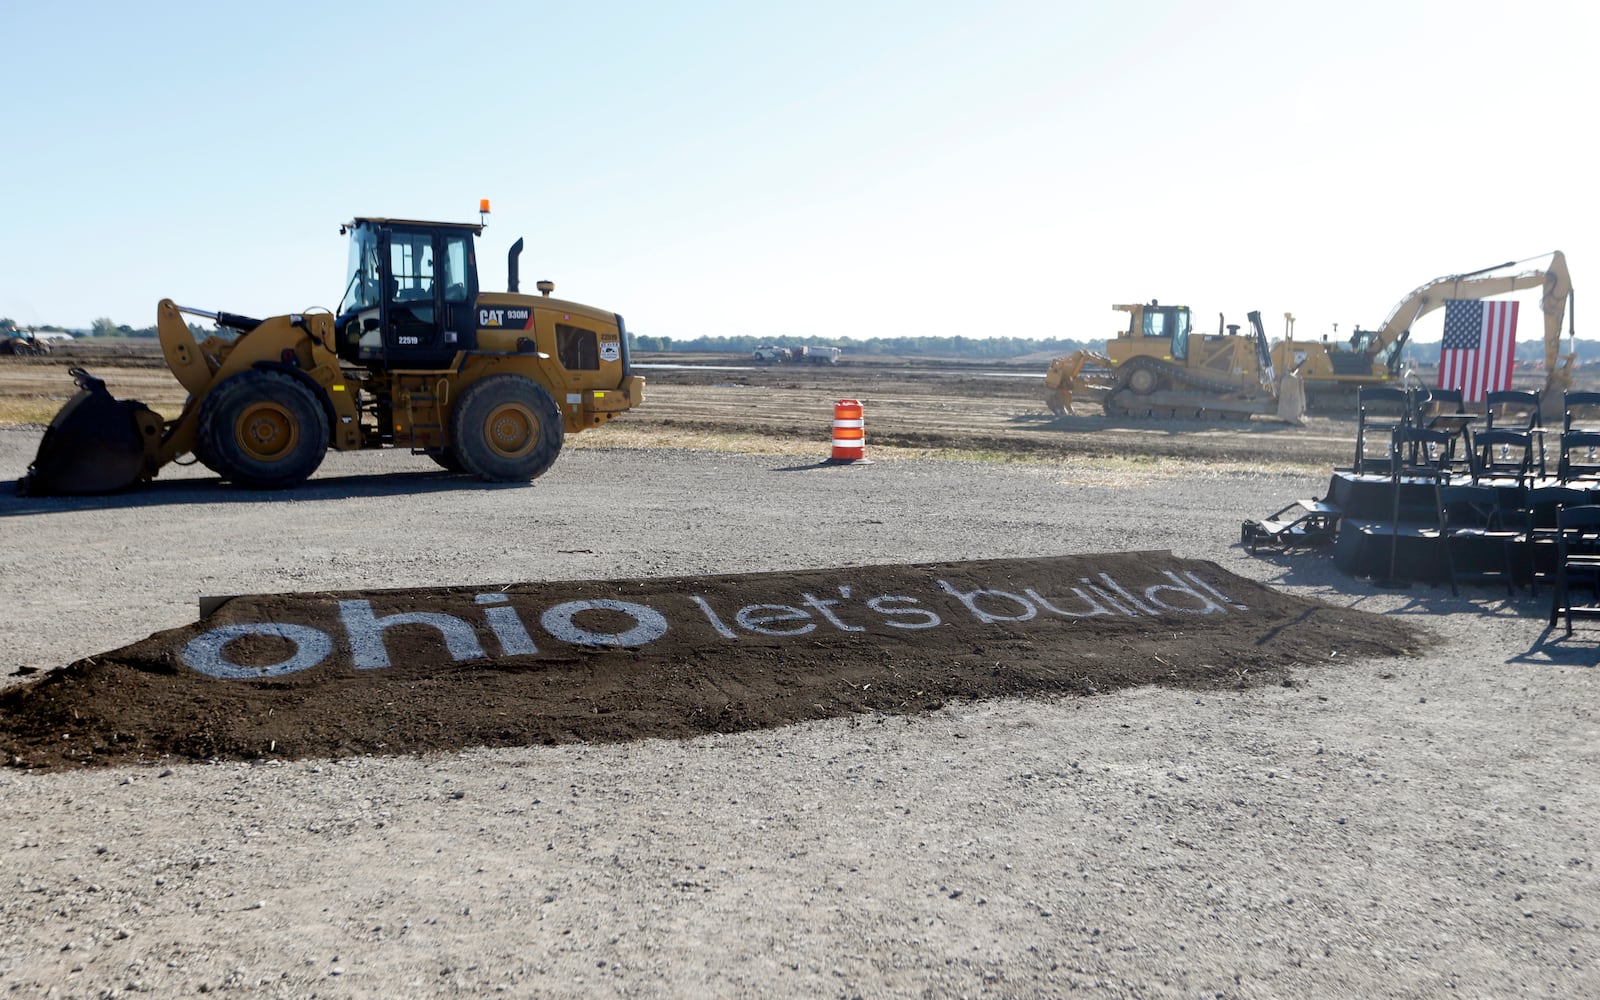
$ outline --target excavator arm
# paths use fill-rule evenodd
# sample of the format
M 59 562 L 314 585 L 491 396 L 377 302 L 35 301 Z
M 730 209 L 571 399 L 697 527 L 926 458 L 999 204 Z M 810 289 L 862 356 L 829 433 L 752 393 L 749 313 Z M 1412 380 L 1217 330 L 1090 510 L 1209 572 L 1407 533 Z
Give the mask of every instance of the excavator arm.
M 1563 365 L 1560 348 L 1564 312 L 1569 315 L 1568 331 L 1575 336 L 1575 314 L 1572 285 L 1564 254 L 1558 250 L 1550 254 L 1550 262 L 1543 268 L 1508 274 L 1493 274 L 1515 266 L 1519 262 L 1510 262 L 1470 273 L 1437 278 L 1415 289 L 1395 306 L 1382 326 L 1366 344 L 1365 353 L 1374 358 L 1388 347 L 1404 340 L 1417 320 L 1453 299 L 1475 300 L 1542 286 L 1541 309 L 1544 320 L 1544 357 L 1548 389 L 1566 389 L 1570 384 L 1573 355 L 1569 352 Z

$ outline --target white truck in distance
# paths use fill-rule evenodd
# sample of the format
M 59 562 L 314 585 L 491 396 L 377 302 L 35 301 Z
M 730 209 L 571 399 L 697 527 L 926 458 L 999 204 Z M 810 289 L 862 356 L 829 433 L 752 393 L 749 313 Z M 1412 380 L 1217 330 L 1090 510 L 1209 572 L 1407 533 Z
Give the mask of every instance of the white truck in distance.
M 766 363 L 807 362 L 818 364 L 836 364 L 843 351 L 838 347 L 815 346 L 784 347 L 773 345 L 763 345 L 755 348 L 752 355 L 753 360 Z

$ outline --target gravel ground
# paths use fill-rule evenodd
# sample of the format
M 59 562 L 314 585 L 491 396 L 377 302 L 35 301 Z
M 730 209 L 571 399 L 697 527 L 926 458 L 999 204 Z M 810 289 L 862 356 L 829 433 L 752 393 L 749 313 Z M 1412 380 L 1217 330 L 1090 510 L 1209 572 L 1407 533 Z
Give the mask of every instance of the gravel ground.
M 795 468 L 794 459 L 648 450 L 581 449 L 533 487 L 487 487 L 433 474 L 428 460 L 401 454 L 333 455 L 306 489 L 269 497 L 178 477 L 115 500 L 0 500 L 0 591 L 11 614 L 6 657 L 17 667 L 51 668 L 192 620 L 201 594 L 690 574 L 1164 548 L 1303 595 L 1406 618 L 1445 637 L 1423 658 L 1333 664 L 1300 674 L 1295 685 L 1216 695 L 1153 688 L 1062 701 L 958 704 L 924 717 L 871 716 L 734 736 L 450 755 L 0 775 L 5 894 L 0 903 L 0 988 L 22 996 L 175 995 L 229 989 L 265 996 L 1045 996 L 1600 996 L 1600 886 L 1593 871 L 1600 764 L 1595 631 L 1557 642 L 1544 632 L 1542 601 L 1430 589 L 1388 592 L 1339 576 L 1325 555 L 1251 557 L 1237 545 L 1238 526 L 1326 483 L 1279 473 L 1166 474 L 1158 467 L 882 461 L 846 469 Z M 0 430 L 0 471 L 19 474 L 37 445 L 38 431 Z

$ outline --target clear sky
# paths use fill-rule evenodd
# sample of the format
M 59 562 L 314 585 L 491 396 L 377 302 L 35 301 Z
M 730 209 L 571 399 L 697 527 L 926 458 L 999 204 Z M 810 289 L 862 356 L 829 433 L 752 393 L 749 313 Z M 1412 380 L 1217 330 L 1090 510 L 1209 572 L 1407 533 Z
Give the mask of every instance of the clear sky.
M 37 3 L 1 2 L 0 316 L 79 327 L 102 315 L 137 327 L 153 324 L 157 300 L 260 316 L 338 304 L 346 255 L 337 224 L 359 214 L 474 221 L 479 197 L 494 201 L 479 257 L 484 287 L 503 288 L 505 248 L 525 236 L 524 279 L 553 278 L 559 295 L 622 312 L 635 332 L 654 335 L 1104 337 L 1119 327 L 1111 303 L 1159 299 L 1193 306 L 1202 330 L 1260 308 L 1274 337 L 1292 310 L 1301 337 L 1379 324 L 1399 298 L 1427 279 L 1564 249 L 1579 289 L 1600 265 L 1600 4 L 1579 0 L 1541 2 L 1020 2 L 967 0 L 623 3 Z

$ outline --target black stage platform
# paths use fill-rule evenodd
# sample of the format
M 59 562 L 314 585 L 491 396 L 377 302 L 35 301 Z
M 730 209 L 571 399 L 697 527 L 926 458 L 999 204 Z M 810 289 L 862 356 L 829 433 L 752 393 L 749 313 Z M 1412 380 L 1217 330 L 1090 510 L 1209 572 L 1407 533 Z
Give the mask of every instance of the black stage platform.
M 1508 546 L 1502 539 L 1456 534 L 1451 537 L 1448 555 L 1440 536 L 1439 487 L 1458 485 L 1493 486 L 1499 493 L 1504 526 L 1522 532 L 1509 546 L 1509 558 L 1516 583 L 1525 586 L 1554 570 L 1555 546 L 1526 530 L 1536 524 L 1554 524 L 1554 512 L 1529 510 L 1530 496 L 1543 487 L 1578 488 L 1588 493 L 1588 503 L 1600 502 L 1600 482 L 1563 482 L 1554 478 L 1528 478 L 1522 481 L 1479 478 L 1476 482 L 1466 473 L 1441 476 L 1359 474 L 1349 470 L 1334 471 L 1325 498 L 1317 502 L 1323 510 L 1334 512 L 1338 524 L 1327 523 L 1333 538 L 1335 566 L 1348 575 L 1395 582 L 1450 583 L 1450 561 L 1460 577 L 1503 568 L 1508 558 Z

